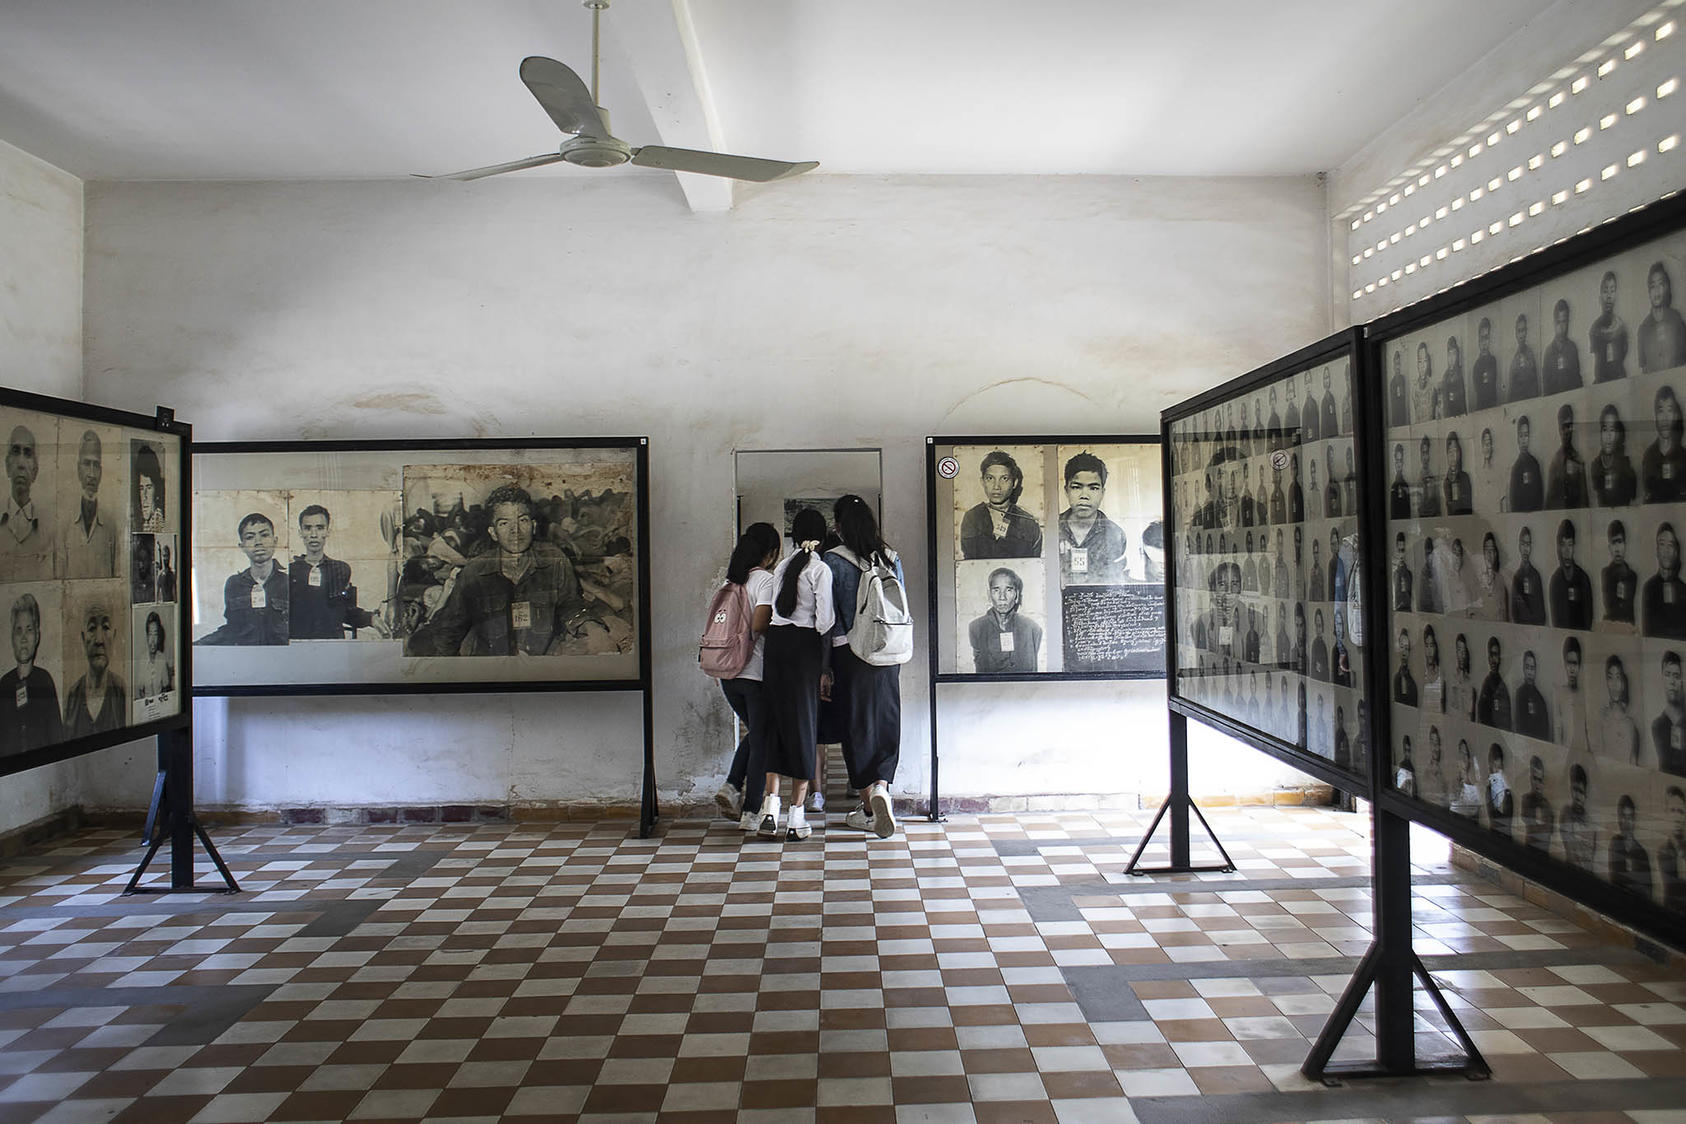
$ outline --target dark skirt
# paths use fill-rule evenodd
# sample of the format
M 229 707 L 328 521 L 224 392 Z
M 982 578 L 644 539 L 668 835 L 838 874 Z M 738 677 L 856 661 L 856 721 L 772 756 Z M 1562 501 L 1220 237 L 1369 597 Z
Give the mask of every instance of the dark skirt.
M 831 651 L 834 670 L 831 699 L 819 699 L 817 716 L 816 741 L 819 745 L 839 745 L 846 736 L 846 704 L 843 683 L 836 673 L 835 666 L 838 652 L 848 650 L 844 648 L 833 647 Z
M 802 780 L 810 779 L 815 773 L 817 728 L 818 685 L 825 639 L 812 628 L 790 625 L 773 625 L 766 631 L 763 694 L 767 720 L 763 752 L 766 772 Z
M 901 731 L 901 704 L 899 688 L 899 665 L 877 666 L 863 662 L 846 646 L 832 649 L 833 671 L 837 680 L 844 723 L 842 750 L 851 788 L 859 790 L 879 781 L 893 783 L 898 766 Z

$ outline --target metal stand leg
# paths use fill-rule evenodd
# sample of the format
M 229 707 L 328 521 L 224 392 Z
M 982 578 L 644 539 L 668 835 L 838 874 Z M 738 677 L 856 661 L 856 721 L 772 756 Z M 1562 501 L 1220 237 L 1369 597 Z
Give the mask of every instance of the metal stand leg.
M 1306 1078 L 1334 1085 L 1343 1079 L 1457 1073 L 1484 1080 L 1492 1071 L 1412 948 L 1409 822 L 1373 806 L 1374 886 L 1374 939 L 1300 1070 Z M 1416 1055 L 1414 985 L 1419 980 L 1462 1048 L 1464 1057 L 1420 1062 Z M 1376 990 L 1376 1058 L 1368 1061 L 1331 1063 L 1332 1056 L 1372 987 Z
M 653 836 L 659 815 L 659 805 L 654 770 L 653 697 L 647 685 L 641 693 L 644 749 L 643 777 L 641 786 L 640 839 Z
M 238 884 L 208 834 L 193 813 L 191 738 L 187 729 L 157 735 L 159 764 L 143 835 L 149 848 L 124 889 L 124 893 L 189 892 L 233 893 L 239 890 Z M 201 890 L 195 886 L 193 847 L 195 839 L 202 845 L 226 885 L 217 890 Z M 169 886 L 141 886 L 140 881 L 166 840 L 171 844 L 171 881 Z
M 931 733 L 930 770 L 930 793 L 927 811 L 927 821 L 935 823 L 947 822 L 947 816 L 940 810 L 939 787 L 938 719 L 937 682 L 933 674 L 928 687 Z
M 1169 717 L 1170 767 L 1170 792 L 1150 824 L 1125 870 L 1127 874 L 1138 876 L 1169 873 L 1231 872 L 1236 869 L 1233 861 L 1188 792 L 1187 717 L 1172 712 Z M 1188 813 L 1192 810 L 1221 856 L 1222 864 L 1192 865 L 1191 858 Z M 1171 863 L 1163 867 L 1144 868 L 1137 865 L 1161 822 L 1168 812 L 1170 816 Z

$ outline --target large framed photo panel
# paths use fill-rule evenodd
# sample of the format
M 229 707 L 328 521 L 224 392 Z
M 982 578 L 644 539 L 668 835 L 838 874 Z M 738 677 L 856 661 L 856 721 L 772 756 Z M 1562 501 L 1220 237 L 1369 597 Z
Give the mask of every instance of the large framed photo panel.
M 202 444 L 194 446 L 195 477 L 190 636 L 197 660 L 196 693 L 208 695 L 328 694 L 460 691 L 639 689 L 649 682 L 647 442 L 644 438 Z
M 1165 495 L 1166 546 L 1171 573 L 1167 638 L 1172 709 L 1212 724 L 1350 792 L 1368 792 L 1361 540 L 1362 480 L 1354 398 L 1355 333 L 1345 331 L 1164 412 L 1164 439 L 1170 480 Z
M 1686 329 L 1679 286 L 1686 285 L 1686 205 L 1678 198 L 1620 219 L 1381 321 L 1371 332 L 1372 361 L 1386 365 L 1387 572 L 1387 647 L 1392 666 L 1385 729 L 1391 768 L 1383 801 L 1470 847 L 1601 911 L 1677 940 L 1686 927 L 1686 585 L 1682 578 L 1681 536 L 1686 533 L 1686 466 L 1682 404 L 1686 399 Z
M 152 417 L 9 390 L 0 390 L 0 430 L 4 431 L 7 492 L 0 510 L 0 599 L 9 614 L 10 657 L 0 678 L 0 776 L 183 726 L 189 721 L 184 698 L 191 680 L 183 640 L 187 617 L 180 596 L 180 543 L 189 530 L 189 473 L 185 458 L 190 429 L 164 410 Z
M 1116 436 L 928 437 L 929 555 L 933 561 L 932 634 L 937 682 L 1059 678 L 1072 679 L 1155 678 L 1164 674 L 1162 647 L 1164 617 L 1161 526 L 1161 453 L 1154 437 Z

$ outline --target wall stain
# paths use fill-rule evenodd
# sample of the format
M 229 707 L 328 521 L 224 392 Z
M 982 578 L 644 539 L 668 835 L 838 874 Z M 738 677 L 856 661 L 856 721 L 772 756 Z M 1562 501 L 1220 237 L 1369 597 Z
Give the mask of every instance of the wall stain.
M 994 381 L 976 389 L 959 400 L 948 410 L 944 413 L 942 420 L 946 421 L 969 403 L 985 394 L 997 389 L 1018 384 L 1036 384 L 1076 396 L 1095 406 L 1101 405 L 1093 397 L 1073 387 L 1055 380 L 1033 376 L 1019 376 Z
M 362 396 L 351 400 L 350 405 L 355 409 L 386 410 L 433 415 L 443 415 L 447 413 L 445 405 L 434 394 L 423 392 L 390 392 Z

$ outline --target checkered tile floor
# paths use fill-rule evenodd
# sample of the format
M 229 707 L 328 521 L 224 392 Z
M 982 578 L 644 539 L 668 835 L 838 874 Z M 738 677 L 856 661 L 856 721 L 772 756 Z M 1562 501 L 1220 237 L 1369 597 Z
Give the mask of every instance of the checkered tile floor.
M 623 823 L 426 828 L 247 828 L 215 832 L 245 891 L 235 896 L 120 897 L 137 852 L 130 839 L 97 830 L 0 867 L 0 1122 L 414 1120 L 713 1121 L 1144 1121 L 1504 1120 L 1686 1124 L 1686 979 L 1435 860 L 1417 866 L 1416 945 L 1497 1071 L 1489 1083 L 1447 1078 L 1310 1086 L 1297 1069 L 1370 936 L 1365 820 L 1319 809 L 1240 809 L 1210 816 L 1239 868 L 1234 874 L 1142 879 L 1122 874 L 1146 816 L 1021 813 L 911 822 L 893 841 L 867 840 L 832 822 L 801 845 L 746 840 L 726 821 L 684 820 L 643 841 Z M 1423 1053 L 1450 1052 L 1438 1017 L 1423 997 L 1417 1021 Z M 1367 1012 L 1338 1056 L 1369 1052 Z

